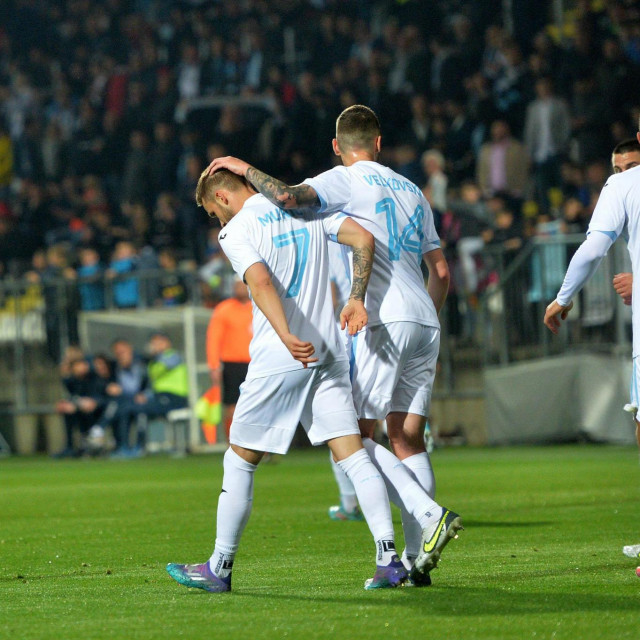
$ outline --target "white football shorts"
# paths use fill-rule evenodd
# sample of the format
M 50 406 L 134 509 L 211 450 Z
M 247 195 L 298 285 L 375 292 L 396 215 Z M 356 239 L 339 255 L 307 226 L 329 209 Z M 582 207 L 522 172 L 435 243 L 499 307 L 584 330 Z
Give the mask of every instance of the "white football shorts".
M 230 432 L 230 443 L 249 449 L 286 455 L 299 422 L 303 425 L 311 444 L 318 445 L 336 437 L 360 434 L 352 397 L 348 361 L 340 361 L 332 363 L 258 378 L 247 379 L 240 387 L 240 397 L 236 406 Z
M 632 363 L 632 371 L 630 389 L 630 402 L 624 406 L 624 410 L 632 414 L 635 420 L 638 418 L 637 413 L 640 406 L 640 357 L 634 357 Z
M 392 322 L 385 325 L 367 327 L 352 338 L 351 373 L 354 401 L 358 418 L 383 420 L 390 412 L 407 412 L 428 417 L 440 341 L 440 329 L 411 322 Z

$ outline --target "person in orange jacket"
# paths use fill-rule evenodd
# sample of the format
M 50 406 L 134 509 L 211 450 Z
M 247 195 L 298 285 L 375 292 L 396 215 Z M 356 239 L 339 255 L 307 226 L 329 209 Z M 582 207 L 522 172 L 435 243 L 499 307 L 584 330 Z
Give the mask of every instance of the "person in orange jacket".
M 222 386 L 222 402 L 224 407 L 223 420 L 227 439 L 236 404 L 239 397 L 239 387 L 245 379 L 250 358 L 249 345 L 252 335 L 252 306 L 246 284 L 238 278 L 234 284 L 233 296 L 219 303 L 214 309 L 207 330 L 207 360 L 213 384 Z

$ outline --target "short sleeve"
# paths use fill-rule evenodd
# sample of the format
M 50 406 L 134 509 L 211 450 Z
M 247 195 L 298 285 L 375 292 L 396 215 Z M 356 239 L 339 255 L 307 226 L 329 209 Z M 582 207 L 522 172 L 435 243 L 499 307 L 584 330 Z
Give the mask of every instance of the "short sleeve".
M 249 226 L 241 224 L 234 224 L 232 228 L 226 227 L 222 229 L 219 235 L 220 246 L 231 263 L 235 272 L 244 280 L 244 275 L 249 267 L 258 262 L 263 262 L 263 258 L 259 253 Z
M 622 187 L 627 183 L 616 179 L 618 176 L 612 176 L 603 187 L 599 197 L 591 219 L 587 233 L 591 233 L 595 231 L 601 232 L 610 237 L 613 242 L 623 231 L 627 219 L 624 198 L 625 192 Z
M 347 218 L 346 214 L 340 213 L 335 213 L 337 214 L 328 215 L 322 218 L 322 222 L 325 233 L 332 242 L 337 242 L 337 236 L 340 228 Z
M 423 254 L 430 252 L 441 247 L 441 243 L 435 228 L 433 213 L 427 200 L 423 195 L 421 205 L 423 208 L 424 213 L 423 220 L 423 227 L 422 231 L 423 235 L 422 241 L 421 252 Z
M 312 187 L 315 191 L 321 203 L 319 213 L 334 213 L 345 210 L 351 200 L 351 177 L 347 168 L 343 166 L 337 166 L 332 169 L 320 174 L 313 178 L 306 179 L 304 183 Z

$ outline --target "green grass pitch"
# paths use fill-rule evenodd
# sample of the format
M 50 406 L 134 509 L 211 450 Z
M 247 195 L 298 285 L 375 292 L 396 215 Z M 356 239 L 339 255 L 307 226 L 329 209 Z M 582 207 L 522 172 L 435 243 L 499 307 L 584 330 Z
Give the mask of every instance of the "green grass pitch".
M 167 562 L 201 562 L 208 558 L 213 547 L 215 510 L 222 474 L 220 455 L 177 459 L 154 457 L 126 462 L 99 460 L 52 461 L 42 458 L 0 460 L 0 639 L 71 639 L 249 638 L 428 639 L 521 639 L 525 638 L 608 639 L 640 638 L 640 580 L 635 574 L 636 562 L 621 555 L 622 544 L 640 543 L 640 490 L 638 456 L 636 449 L 588 445 L 541 448 L 439 450 L 432 456 L 438 480 L 438 501 L 461 512 L 467 529 L 445 551 L 431 588 L 364 592 L 362 582 L 373 574 L 374 548 L 366 523 L 332 523 L 325 513 L 337 496 L 325 449 L 299 451 L 257 470 L 253 513 L 237 556 L 232 594 L 213 594 L 184 588 L 171 580 L 163 569 Z M 393 518 L 400 532 L 398 511 Z

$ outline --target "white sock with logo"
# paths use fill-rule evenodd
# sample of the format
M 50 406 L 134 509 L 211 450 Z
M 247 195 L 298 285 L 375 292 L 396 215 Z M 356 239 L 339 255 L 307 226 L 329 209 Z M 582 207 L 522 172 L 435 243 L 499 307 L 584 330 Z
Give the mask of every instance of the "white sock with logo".
M 430 498 L 435 499 L 435 479 L 428 454 L 424 452 L 405 458 L 402 462 L 408 469 L 413 478 L 419 483 L 426 492 Z M 403 507 L 401 511 L 403 531 L 405 540 L 405 548 L 402 555 L 403 561 L 410 566 L 418 555 L 420 548 L 422 529 L 418 521 Z
M 443 510 L 434 500 L 430 498 L 413 476 L 409 469 L 390 451 L 369 438 L 364 438 L 363 443 L 374 465 L 381 473 L 387 487 L 389 497 L 397 505 L 404 508 L 417 519 L 422 529 L 426 528 L 438 521 L 442 514 Z
M 356 494 L 353 484 L 346 474 L 342 469 L 339 464 L 334 461 L 332 453 L 330 451 L 330 460 L 335 479 L 339 489 L 341 506 L 347 512 L 353 512 L 358 505 Z
M 253 496 L 253 485 L 254 473 L 257 466 L 246 461 L 230 448 L 225 453 L 223 462 L 224 472 L 221 492 L 218 502 L 217 515 L 216 538 L 214 551 L 209 561 L 210 570 L 218 577 L 225 578 L 231 573 L 235 556 L 243 532 L 251 513 Z
M 383 478 L 371 461 L 364 448 L 337 463 L 342 469 L 353 484 L 360 507 L 376 543 L 377 555 L 377 565 L 388 565 L 397 555 L 395 547 L 393 527 L 389 502 Z

